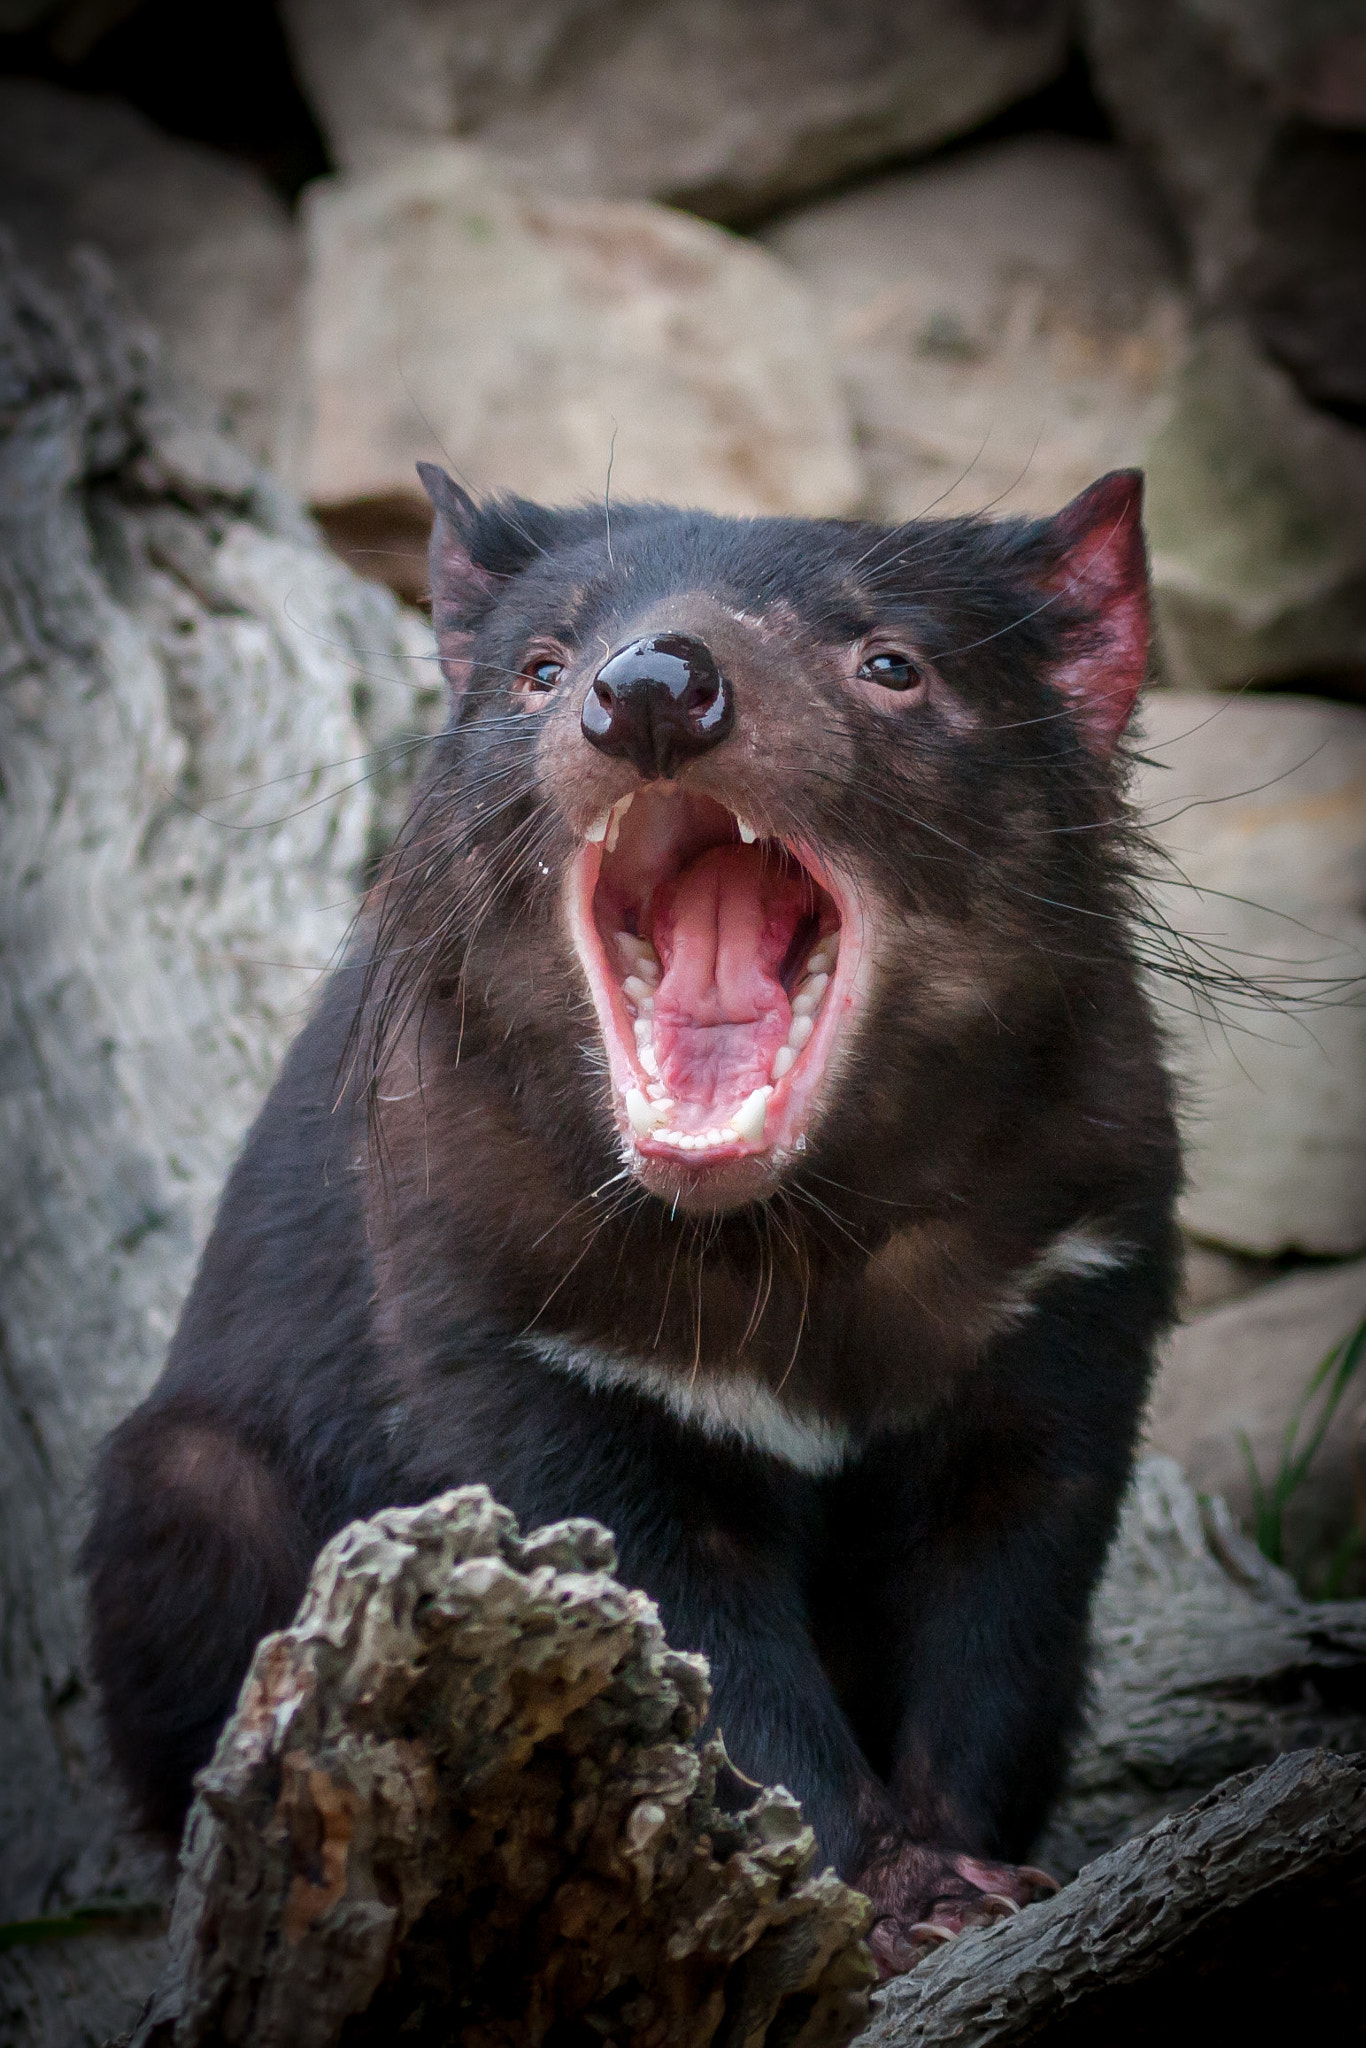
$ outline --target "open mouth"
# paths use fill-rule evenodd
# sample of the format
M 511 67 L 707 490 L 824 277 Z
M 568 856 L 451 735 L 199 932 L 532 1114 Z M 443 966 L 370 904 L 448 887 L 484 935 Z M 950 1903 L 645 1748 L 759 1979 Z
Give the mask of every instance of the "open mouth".
M 619 1125 L 640 1167 L 655 1163 L 697 1171 L 800 1151 L 836 1044 L 860 992 L 863 923 L 852 897 L 807 849 L 762 836 L 718 802 L 675 786 L 643 789 L 619 801 L 593 825 L 568 878 L 570 930 L 587 975 L 608 1057 Z

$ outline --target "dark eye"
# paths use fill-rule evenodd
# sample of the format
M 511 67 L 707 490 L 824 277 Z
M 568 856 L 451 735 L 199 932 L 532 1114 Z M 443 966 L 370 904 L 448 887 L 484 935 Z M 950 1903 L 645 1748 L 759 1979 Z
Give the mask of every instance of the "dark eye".
M 549 657 L 532 662 L 523 672 L 525 681 L 530 689 L 541 692 L 550 691 L 557 685 L 563 674 L 563 665 Z
M 897 650 L 883 650 L 866 658 L 858 672 L 861 679 L 868 680 L 893 691 L 908 691 L 921 681 L 922 673 L 918 665 L 907 655 Z

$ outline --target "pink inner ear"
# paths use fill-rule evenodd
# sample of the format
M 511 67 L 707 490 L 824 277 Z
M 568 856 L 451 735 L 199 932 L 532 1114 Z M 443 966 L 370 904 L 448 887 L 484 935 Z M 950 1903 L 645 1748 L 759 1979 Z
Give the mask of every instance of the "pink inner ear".
M 1095 752 L 1109 753 L 1124 731 L 1147 672 L 1151 632 L 1147 565 L 1141 522 L 1143 479 L 1139 471 L 1127 470 L 1107 474 L 1072 501 L 1051 521 L 1051 535 L 1058 552 L 1048 587 L 1066 595 L 1069 610 L 1077 612 L 1076 649 L 1053 672 L 1052 680 L 1065 694 L 1077 714 L 1085 740 Z
M 453 702 L 458 703 L 468 685 L 472 668 L 468 655 L 472 636 L 467 621 L 485 605 L 501 579 L 474 562 L 464 540 L 439 510 L 434 523 L 430 553 L 433 622 L 440 662 Z

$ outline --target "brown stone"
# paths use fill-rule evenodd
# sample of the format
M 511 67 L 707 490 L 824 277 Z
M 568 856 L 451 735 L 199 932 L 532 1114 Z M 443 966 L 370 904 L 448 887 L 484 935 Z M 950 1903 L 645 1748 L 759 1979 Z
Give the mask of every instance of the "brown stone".
M 1144 938 L 1157 972 L 1156 984 L 1183 1088 L 1189 1176 L 1181 1216 L 1194 1236 L 1226 1250 L 1268 1257 L 1290 1251 L 1344 1255 L 1366 1248 L 1366 1006 L 1360 1001 L 1366 948 L 1366 710 L 1309 698 L 1153 691 L 1141 709 L 1139 801 L 1158 851 L 1151 897 L 1157 919 Z
M 443 461 L 478 489 L 510 489 L 547 502 L 594 500 L 612 499 L 655 498 L 731 513 L 842 513 L 856 501 L 861 486 L 842 398 L 823 352 L 806 290 L 773 256 L 714 227 L 644 203 L 558 199 L 506 181 L 473 149 L 450 144 L 413 153 L 379 171 L 320 183 L 308 195 L 309 292 L 308 336 L 313 422 L 305 469 L 308 494 L 327 519 L 377 534 L 383 517 L 426 515 L 413 465 L 421 458 Z
M 1256 1527 L 1257 1495 L 1249 1459 L 1263 1488 L 1271 1489 L 1285 1457 L 1285 1435 L 1323 1358 L 1366 1316 L 1366 1260 L 1343 1265 L 1307 1269 L 1189 1323 L 1172 1334 L 1165 1346 L 1153 1394 L 1148 1433 L 1154 1447 L 1179 1460 L 1199 1491 L 1222 1495 L 1246 1528 Z M 1342 1397 L 1303 1482 L 1285 1505 L 1283 1536 L 1285 1561 L 1312 1582 L 1323 1578 L 1335 1554 L 1354 1528 L 1366 1539 L 1366 1361 Z M 1296 1443 L 1303 1450 L 1322 1407 L 1317 1398 L 1306 1405 Z M 1361 1582 L 1360 1560 L 1349 1583 Z

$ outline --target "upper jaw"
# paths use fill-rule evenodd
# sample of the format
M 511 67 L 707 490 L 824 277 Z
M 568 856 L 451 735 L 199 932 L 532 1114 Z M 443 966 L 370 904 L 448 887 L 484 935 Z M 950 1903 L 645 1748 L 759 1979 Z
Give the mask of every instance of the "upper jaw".
M 614 1115 L 626 1165 L 649 1190 L 684 1208 L 732 1208 L 770 1192 L 807 1145 L 867 1002 L 872 962 L 872 915 L 850 879 L 805 841 L 765 835 L 725 804 L 673 785 L 651 783 L 619 799 L 590 820 L 566 878 L 564 906 L 569 935 L 587 980 L 607 1057 Z M 679 1027 L 673 962 L 655 952 L 651 927 L 659 897 L 697 860 L 726 849 L 755 848 L 739 861 L 780 868 L 809 892 L 810 908 L 794 930 L 791 954 L 781 971 L 781 991 L 757 1023 L 733 1027 L 743 1042 L 748 1029 L 759 1069 L 730 1088 L 724 1076 L 706 1102 L 677 1087 L 680 1036 L 700 1030 L 692 1018 Z M 656 1015 L 662 977 L 666 1016 Z M 666 1055 L 661 1069 L 656 1028 Z

